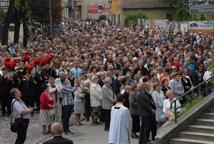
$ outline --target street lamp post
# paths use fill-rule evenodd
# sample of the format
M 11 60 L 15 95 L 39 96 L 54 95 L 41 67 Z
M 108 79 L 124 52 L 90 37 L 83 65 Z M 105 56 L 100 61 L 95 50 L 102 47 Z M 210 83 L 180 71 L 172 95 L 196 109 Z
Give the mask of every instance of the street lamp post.
M 53 36 L 53 24 L 52 11 L 52 0 L 49 0 L 49 17 L 50 31 L 50 37 L 52 40 Z

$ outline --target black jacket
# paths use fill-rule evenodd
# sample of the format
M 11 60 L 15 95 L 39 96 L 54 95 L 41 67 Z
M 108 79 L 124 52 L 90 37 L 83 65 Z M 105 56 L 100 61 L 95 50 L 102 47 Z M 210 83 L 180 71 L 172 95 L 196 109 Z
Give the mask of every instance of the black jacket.
M 62 137 L 63 136 L 55 136 L 54 138 L 43 143 L 44 144 L 73 144 L 73 141 L 70 140 Z
M 141 117 L 149 117 L 153 116 L 153 114 L 152 109 L 156 110 L 156 107 L 153 99 L 151 95 L 151 94 L 148 93 L 144 91 L 145 92 L 141 92 L 137 97 L 138 111 L 138 112 Z

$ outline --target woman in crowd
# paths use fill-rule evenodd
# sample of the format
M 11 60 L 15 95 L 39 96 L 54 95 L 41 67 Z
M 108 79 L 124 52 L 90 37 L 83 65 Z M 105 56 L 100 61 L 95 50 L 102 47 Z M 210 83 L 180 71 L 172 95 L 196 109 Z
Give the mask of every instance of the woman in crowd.
M 57 85 L 56 85 L 53 77 L 50 77 L 48 81 L 49 90 L 50 95 L 50 97 L 51 95 L 54 100 L 54 107 L 50 112 L 51 120 L 54 122 L 60 122 L 61 120 L 60 121 L 61 117 L 61 108 L 59 100 L 59 93 L 58 89 L 59 89 Z
M 174 94 L 172 90 L 168 90 L 166 93 L 166 95 L 168 98 L 169 99 L 165 99 L 163 102 L 163 112 L 166 119 L 168 119 L 172 118 L 174 114 L 173 115 L 175 104 L 173 103 L 172 103 L 174 99 L 175 99 Z M 177 111 L 180 111 L 181 109 L 181 105 L 179 101 L 176 101 L 176 107 L 177 109 L 178 107 Z
M 161 83 L 162 81 L 161 89 L 163 92 L 166 97 L 166 93 L 169 89 L 170 91 L 169 83 L 168 79 L 162 79 Z
M 122 91 L 121 92 L 121 93 L 124 97 L 124 103 L 123 103 L 125 107 L 129 108 L 129 98 L 130 86 L 128 85 L 126 85 Z
M 175 98 L 177 98 L 183 94 L 184 93 L 184 89 L 183 85 L 181 81 L 180 74 L 176 73 L 173 73 L 173 77 L 169 82 L 169 86 L 172 91 L 174 94 Z M 184 104 L 185 103 L 184 99 L 182 99 L 180 100 L 181 104 Z
M 15 144 L 24 144 L 24 143 L 26 139 L 27 131 L 29 123 L 29 119 L 30 115 L 29 115 L 33 110 L 33 108 L 27 108 L 27 107 L 23 101 L 21 99 L 22 95 L 19 89 L 18 88 L 14 88 L 10 90 L 10 93 L 13 98 L 11 106 L 12 108 L 12 118 L 14 118 L 16 122 L 18 122 L 17 138 L 15 142 Z
M 181 76 L 181 81 L 183 85 L 184 89 L 184 92 L 186 92 L 190 90 L 190 89 L 194 87 L 193 86 L 192 82 L 190 78 L 187 74 L 187 71 L 183 71 L 182 75 Z
M 139 133 L 140 129 L 140 120 L 137 110 L 138 112 L 137 105 L 137 99 L 136 101 L 137 97 L 136 99 L 137 95 L 137 86 L 138 85 L 134 84 L 131 86 L 131 90 L 129 98 L 129 104 L 130 108 L 129 106 L 130 113 L 132 117 L 132 135 L 131 133 L 132 138 L 138 138 L 139 136 L 137 134 L 138 131 Z
M 102 89 L 100 85 L 98 84 L 98 80 L 99 80 L 97 76 L 95 75 L 93 76 L 92 77 L 92 83 L 90 87 L 90 99 L 92 110 L 92 124 L 98 124 L 98 121 L 97 121 L 100 116 L 102 103 Z
M 78 126 L 82 125 L 80 121 L 81 121 L 80 118 L 81 118 L 81 114 L 84 114 L 85 112 L 85 100 L 84 102 L 85 96 L 82 92 L 80 85 L 80 80 L 75 80 L 75 85 L 76 89 L 74 93 L 74 114 L 75 112 L 76 125 Z
M 156 115 L 157 128 L 159 128 L 165 121 L 164 117 L 162 116 L 164 115 L 163 110 L 163 104 L 165 97 L 165 96 L 162 90 L 161 89 L 160 83 L 156 83 L 154 86 L 154 91 L 150 94 L 152 94 L 152 97 L 156 106 L 155 117 Z
M 52 120 L 51 122 L 51 120 L 50 109 L 51 111 L 54 107 L 54 100 L 52 96 L 50 95 L 49 91 L 49 87 L 45 82 L 41 87 L 41 88 L 43 91 L 40 97 L 40 122 L 43 128 L 42 133 L 45 134 L 51 133 L 50 128 Z

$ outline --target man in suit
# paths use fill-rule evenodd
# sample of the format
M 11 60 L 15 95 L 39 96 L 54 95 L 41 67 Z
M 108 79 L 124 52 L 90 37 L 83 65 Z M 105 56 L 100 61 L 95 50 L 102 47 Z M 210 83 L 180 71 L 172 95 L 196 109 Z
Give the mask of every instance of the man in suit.
M 59 123 L 55 123 L 51 125 L 51 131 L 54 137 L 52 137 L 54 138 L 43 143 L 44 144 L 73 144 L 73 141 L 70 140 L 62 137 L 62 135 L 63 129 L 61 124 Z
M 139 144 L 147 144 L 149 140 L 150 132 L 152 132 L 152 136 L 153 140 L 156 134 L 155 123 L 155 111 L 156 109 L 155 104 L 150 93 L 149 94 L 150 88 L 150 84 L 147 82 L 143 83 L 139 83 L 138 86 L 139 94 L 137 97 L 138 110 L 140 117 L 141 115 L 142 120 L 142 124 L 140 134 Z

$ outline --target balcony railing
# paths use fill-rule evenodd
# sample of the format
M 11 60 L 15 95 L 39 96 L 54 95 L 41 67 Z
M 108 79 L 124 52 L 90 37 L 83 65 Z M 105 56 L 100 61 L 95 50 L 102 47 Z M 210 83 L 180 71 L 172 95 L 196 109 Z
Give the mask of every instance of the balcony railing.
M 1 0 L 0 3 L 0 7 L 3 8 L 8 8 L 9 6 L 9 2 L 10 4 L 9 0 Z

